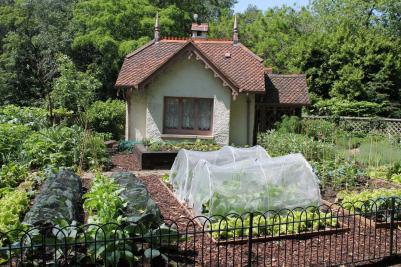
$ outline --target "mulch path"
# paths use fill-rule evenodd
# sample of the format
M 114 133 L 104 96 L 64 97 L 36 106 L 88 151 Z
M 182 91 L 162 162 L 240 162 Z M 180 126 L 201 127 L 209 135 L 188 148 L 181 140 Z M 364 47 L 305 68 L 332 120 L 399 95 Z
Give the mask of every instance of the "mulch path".
M 169 191 L 158 176 L 154 175 L 148 176 L 139 176 L 138 178 L 144 182 L 152 198 L 160 208 L 163 218 L 169 220 L 175 220 L 182 218 L 187 218 L 191 216 L 191 214 L 188 214 L 185 209 L 175 197 Z
M 292 239 L 255 243 L 252 250 L 252 259 L 255 265 L 260 266 L 319 266 L 352 261 L 362 261 L 366 263 L 368 258 L 384 256 L 388 253 L 388 238 L 389 230 L 369 228 L 358 224 L 354 217 L 345 215 L 341 220 L 351 227 L 350 232 L 329 235 L 312 237 L 304 240 Z M 227 266 L 241 266 L 246 264 L 248 257 L 248 244 L 222 245 L 216 244 L 207 233 L 203 233 L 201 227 L 197 224 L 193 224 L 189 217 L 188 211 L 174 196 L 157 175 L 137 175 L 145 183 L 152 198 L 157 203 L 166 222 L 170 219 L 175 222 L 177 227 L 181 233 L 190 233 L 191 238 L 179 246 L 181 251 L 190 251 L 194 252 L 188 256 L 181 262 L 190 263 L 194 262 L 198 265 L 214 266 L 218 265 Z M 401 240 L 399 236 L 397 241 Z
M 136 157 L 133 153 L 119 153 L 112 155 L 112 162 L 113 166 L 111 170 L 112 172 L 125 171 L 136 171 L 140 170 L 140 167 Z
M 352 216 L 340 215 L 340 220 L 346 223 L 352 229 L 348 232 L 322 236 L 317 236 L 306 239 L 287 239 L 257 243 L 253 245 L 251 256 L 254 266 L 321 266 L 354 262 L 369 263 L 368 259 L 380 258 L 389 254 L 389 230 L 363 226 Z M 187 233 L 189 237 L 185 242 L 180 243 L 179 250 L 185 254 L 178 257 L 176 251 L 168 256 L 180 263 L 191 264 L 198 266 L 241 266 L 246 265 L 248 257 L 248 244 L 222 245 L 216 244 L 210 237 L 198 224 L 193 223 L 191 214 L 188 214 L 188 210 L 178 201 L 168 188 L 160 179 L 160 175 L 140 171 L 134 154 L 115 154 L 112 159 L 114 166 L 112 171 L 133 171 L 145 184 L 152 198 L 159 207 L 166 223 L 174 221 L 180 233 Z M 369 182 L 368 187 L 391 187 L 384 181 Z M 396 240 L 397 248 L 401 250 L 401 234 L 397 234 Z M 326 192 L 334 198 L 334 192 Z

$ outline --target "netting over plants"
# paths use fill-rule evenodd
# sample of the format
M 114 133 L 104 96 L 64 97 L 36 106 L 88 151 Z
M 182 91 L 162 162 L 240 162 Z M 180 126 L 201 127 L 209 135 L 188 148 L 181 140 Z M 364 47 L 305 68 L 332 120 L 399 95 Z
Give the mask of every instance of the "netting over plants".
M 125 190 L 120 193 L 121 198 L 126 201 L 127 204 L 125 212 L 129 222 L 149 224 L 160 224 L 162 221 L 160 211 L 158 207 L 151 197 L 144 183 L 131 173 L 127 172 L 117 172 L 119 173 L 114 173 L 111 177 Z
M 188 205 L 193 208 L 195 214 L 212 215 L 225 215 L 231 213 L 236 213 L 240 214 L 253 211 L 265 212 L 270 210 L 289 209 L 300 207 L 306 207 L 320 204 L 320 191 L 317 178 L 313 172 L 311 167 L 301 154 L 290 154 L 290 155 L 262 160 L 245 160 L 238 162 L 220 166 L 214 165 L 205 160 L 200 160 L 194 170 L 188 198 Z
M 55 223 L 59 220 L 63 220 L 70 223 L 78 218 L 82 193 L 82 186 L 80 177 L 70 170 L 61 168 L 58 173 L 52 173 L 48 175 L 46 180 L 42 187 L 41 192 L 36 197 L 33 205 L 30 210 L 25 216 L 24 223 L 32 225 L 37 225 L 49 223 Z
M 194 168 L 200 160 L 204 160 L 214 165 L 220 166 L 245 160 L 255 161 L 270 158 L 265 149 L 260 146 L 256 146 L 248 148 L 237 148 L 229 146 L 226 146 L 221 149 L 216 151 L 204 152 L 181 149 L 178 153 L 170 172 L 169 181 L 173 188 L 178 199 L 182 201 L 186 201 L 188 197 Z

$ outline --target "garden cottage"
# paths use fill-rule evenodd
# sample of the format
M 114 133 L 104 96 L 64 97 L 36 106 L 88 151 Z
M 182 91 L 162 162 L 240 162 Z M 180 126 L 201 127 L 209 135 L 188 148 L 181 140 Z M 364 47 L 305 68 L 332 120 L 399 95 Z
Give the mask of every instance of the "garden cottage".
M 255 143 L 255 132 L 270 128 L 279 115 L 299 113 L 301 106 L 309 104 L 305 75 L 284 75 L 272 74 L 270 69 L 265 68 L 261 59 L 239 41 L 238 35 L 237 18 L 234 23 L 232 40 L 207 39 L 208 24 L 192 23 L 192 36 L 188 38 L 161 38 L 159 21 L 156 17 L 154 40 L 126 56 L 115 85 L 118 90 L 123 92 L 126 100 L 126 139 L 138 141 L 145 139 L 173 140 L 182 139 L 212 139 L 219 144 L 224 145 L 231 144 L 242 145 Z

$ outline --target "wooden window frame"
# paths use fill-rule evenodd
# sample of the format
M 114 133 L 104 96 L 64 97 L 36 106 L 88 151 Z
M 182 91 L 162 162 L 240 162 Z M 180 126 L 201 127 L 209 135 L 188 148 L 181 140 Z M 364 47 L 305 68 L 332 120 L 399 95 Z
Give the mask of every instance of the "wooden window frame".
M 163 133 L 166 134 L 194 135 L 211 136 L 213 131 L 213 120 L 214 102 L 214 98 L 186 97 L 180 97 L 164 96 L 163 121 Z M 165 128 L 165 122 L 167 111 L 167 99 L 178 99 L 179 103 L 178 105 L 179 111 L 179 117 L 178 122 L 179 128 L 177 129 Z M 183 99 L 190 99 L 195 101 L 195 125 L 194 129 L 182 129 L 183 111 Z M 198 126 L 199 124 L 199 100 L 204 99 L 211 101 L 211 107 L 210 126 L 210 130 L 199 130 Z

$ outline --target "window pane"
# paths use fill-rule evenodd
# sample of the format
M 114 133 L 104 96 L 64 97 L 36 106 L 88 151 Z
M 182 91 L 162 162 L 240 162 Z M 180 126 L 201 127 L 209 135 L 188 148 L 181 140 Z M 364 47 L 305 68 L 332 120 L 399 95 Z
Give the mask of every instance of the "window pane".
M 194 99 L 190 99 L 187 98 L 183 99 L 183 111 L 182 128 L 185 129 L 194 129 L 195 125 L 195 103 Z
M 165 128 L 174 129 L 178 129 L 179 123 L 179 100 L 175 98 L 166 98 L 166 105 L 165 124 Z
M 205 130 L 203 131 L 210 130 L 211 130 L 212 109 L 213 104 L 212 99 L 200 99 L 199 102 L 199 127 L 198 125 L 199 130 Z

